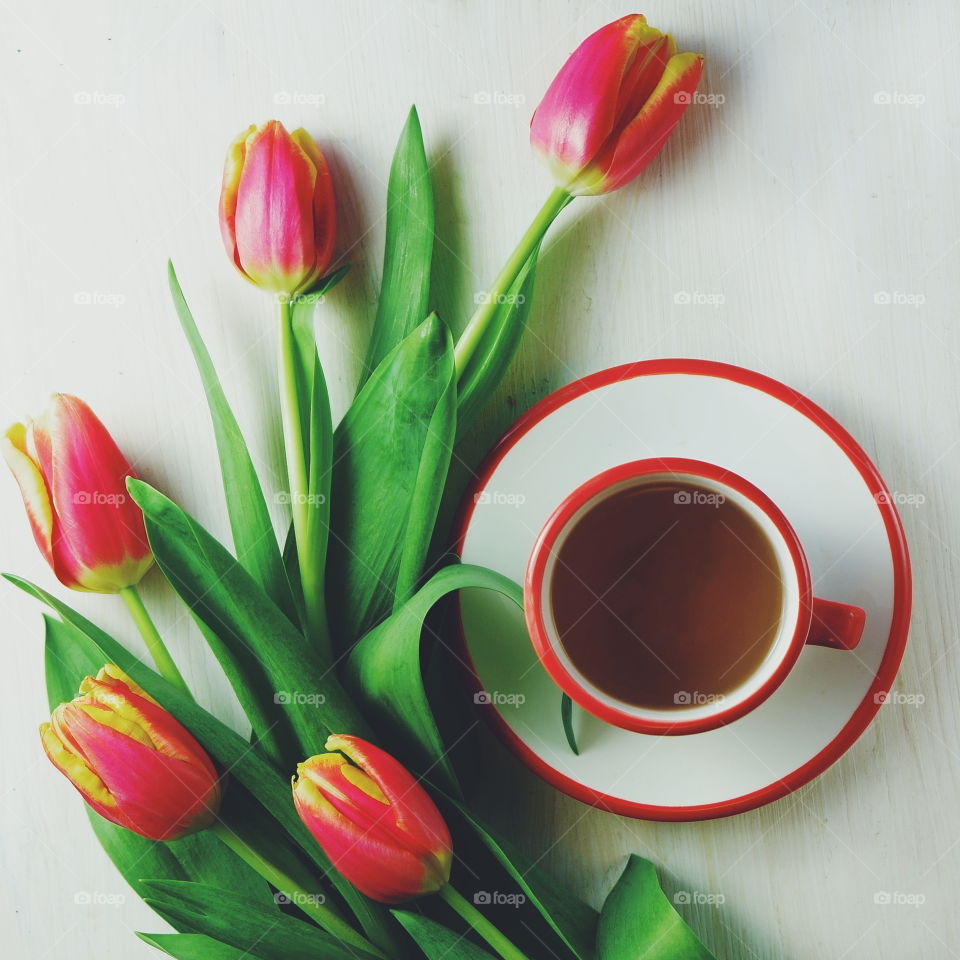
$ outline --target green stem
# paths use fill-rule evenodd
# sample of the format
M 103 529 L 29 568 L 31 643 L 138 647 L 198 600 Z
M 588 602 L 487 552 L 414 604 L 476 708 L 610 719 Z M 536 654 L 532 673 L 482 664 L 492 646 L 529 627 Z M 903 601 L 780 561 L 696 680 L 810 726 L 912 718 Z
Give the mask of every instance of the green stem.
M 481 937 L 505 960 L 528 960 L 525 954 L 521 951 L 468 901 L 463 897 L 448 882 L 439 892 L 439 896 L 469 924 L 474 931 Z
M 324 895 L 312 894 L 307 891 L 288 875 L 260 854 L 222 822 L 217 822 L 209 829 L 230 849 L 262 877 L 322 928 L 336 938 L 370 955 L 383 956 L 382 952 L 338 915 L 331 907 L 326 906 Z
M 562 209 L 573 199 L 571 194 L 559 187 L 552 191 L 494 281 L 484 302 L 478 306 L 458 341 L 454 352 L 456 368 L 458 375 L 464 371 L 501 303 L 532 253 Z
M 280 328 L 279 371 L 280 398 L 289 493 L 306 622 L 306 633 L 325 653 L 329 653 L 329 631 L 327 619 L 320 547 L 313 513 L 318 509 L 310 502 L 309 473 L 309 451 L 304 443 L 305 434 L 297 375 L 298 365 L 296 339 L 293 326 L 293 311 L 291 301 L 285 298 L 280 301 Z
M 161 675 L 184 692 L 192 696 L 183 677 L 166 647 L 135 586 L 129 586 L 120 590 L 120 595 L 145 642 L 149 653 Z

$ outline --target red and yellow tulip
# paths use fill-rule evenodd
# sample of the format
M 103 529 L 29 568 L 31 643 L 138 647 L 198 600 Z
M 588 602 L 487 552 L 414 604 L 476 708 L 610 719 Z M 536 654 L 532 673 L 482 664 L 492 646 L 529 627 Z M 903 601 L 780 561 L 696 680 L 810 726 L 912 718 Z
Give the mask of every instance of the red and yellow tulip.
M 190 733 L 116 666 L 106 665 L 95 678 L 87 677 L 81 684 L 78 697 L 55 708 L 50 721 L 40 727 L 43 748 L 51 761 L 75 786 L 89 805 L 104 818 L 152 840 L 169 841 L 208 827 L 216 817 L 221 797 L 220 781 L 211 760 Z
M 551 169 L 559 187 L 574 195 L 604 194 L 624 185 L 640 173 L 659 152 L 692 99 L 702 72 L 704 57 L 693 53 L 677 53 L 673 38 L 648 25 L 643 15 L 633 14 L 606 25 L 584 40 L 557 74 L 531 120 L 531 145 Z
M 279 121 L 270 121 L 258 128 L 252 125 L 233 141 L 225 162 L 219 212 L 221 233 L 228 254 L 241 274 L 260 288 L 286 295 L 306 292 L 326 273 L 333 256 L 336 227 L 335 197 L 328 165 L 317 143 L 302 128 L 289 133 Z
M 126 493 L 125 478 L 136 475 L 101 421 L 83 401 L 65 394 L 55 394 L 45 412 L 35 421 L 11 425 L 0 444 L 6 461 L 19 485 L 36 543 L 61 583 L 73 589 L 107 593 L 116 592 L 138 583 L 153 563 L 140 509 Z
M 398 761 L 382 750 L 356 736 L 334 735 L 326 741 L 326 752 L 299 763 L 293 783 L 293 799 L 299 815 L 337 869 L 365 895 L 383 903 L 398 903 L 441 890 L 449 880 L 452 858 L 451 836 L 444 819 L 424 789 Z

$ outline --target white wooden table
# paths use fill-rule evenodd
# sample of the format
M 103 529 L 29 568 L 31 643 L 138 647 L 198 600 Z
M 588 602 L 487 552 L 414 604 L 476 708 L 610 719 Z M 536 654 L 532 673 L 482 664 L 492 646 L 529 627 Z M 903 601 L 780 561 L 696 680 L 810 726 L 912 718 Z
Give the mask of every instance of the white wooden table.
M 574 376 L 624 361 L 657 356 L 701 356 L 750 366 L 801 389 L 841 420 L 873 456 L 893 489 L 922 502 L 903 508 L 916 579 L 913 631 L 898 687 L 924 703 L 886 707 L 856 747 L 818 781 L 773 806 L 726 821 L 674 826 L 617 819 L 552 792 L 491 742 L 484 805 L 490 816 L 587 899 L 598 904 L 632 850 L 661 864 L 666 889 L 723 893 L 725 903 L 682 908 L 720 958 L 802 959 L 960 957 L 960 813 L 957 583 L 960 578 L 960 342 L 956 322 L 960 127 L 957 99 L 960 8 L 943 0 L 926 4 L 715 1 L 648 6 L 648 18 L 709 58 L 704 88 L 718 102 L 693 109 L 660 161 L 632 187 L 603 200 L 578 202 L 565 216 L 544 259 L 531 335 L 484 424 L 485 441 L 540 396 Z M 0 266 L 5 300 L 0 373 L 0 417 L 5 423 L 40 410 L 52 389 L 78 393 L 100 413 L 141 472 L 225 536 L 227 530 L 205 402 L 165 292 L 165 258 L 172 256 L 269 485 L 279 470 L 271 303 L 236 278 L 219 245 L 216 205 L 224 147 L 244 125 L 273 116 L 312 131 L 332 158 L 342 207 L 342 243 L 355 267 L 322 314 L 324 357 L 338 408 L 350 394 L 371 319 L 382 252 L 385 175 L 408 104 L 417 102 L 434 165 L 440 216 L 436 305 L 457 328 L 549 187 L 525 140 L 529 113 L 567 53 L 592 29 L 629 11 L 604 1 L 478 2 L 128 3 L 59 1 L 0 5 Z M 40 615 L 32 600 L 0 589 L 6 665 L 2 711 L 0 938 L 9 957 L 111 959 L 156 956 L 130 932 L 163 926 L 126 888 L 96 844 L 73 792 L 42 757 L 35 731 L 44 714 Z M 197 635 L 154 573 L 145 594 L 202 700 L 222 710 L 230 701 Z M 33 547 L 12 479 L 0 480 L 0 565 L 50 586 L 52 578 Z M 116 601 L 74 594 L 71 600 L 137 645 Z M 913 904 L 874 902 L 879 891 L 905 895 Z

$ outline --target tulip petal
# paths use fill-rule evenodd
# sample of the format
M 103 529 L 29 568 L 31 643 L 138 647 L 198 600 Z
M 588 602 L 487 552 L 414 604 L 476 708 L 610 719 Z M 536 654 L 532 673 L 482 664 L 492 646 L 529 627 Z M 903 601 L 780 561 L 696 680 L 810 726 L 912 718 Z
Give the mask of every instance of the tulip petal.
M 121 683 L 131 692 L 137 696 L 153 704 L 159 706 L 158 702 L 143 689 L 115 664 L 106 664 L 100 670 L 95 679 L 104 682 L 113 680 Z M 80 692 L 83 693 L 83 683 L 81 683 Z
M 236 241 L 236 220 L 237 198 L 248 138 L 255 132 L 256 127 L 252 124 L 236 138 L 229 147 L 224 167 L 219 208 L 219 218 L 221 233 L 226 250 L 237 269 L 246 276 L 239 258 Z
M 4 458 L 19 486 L 35 541 L 49 564 L 53 565 L 52 539 L 53 535 L 53 509 L 41 471 L 27 451 L 27 430 L 24 424 L 16 423 L 8 429 L 0 443 Z
M 81 703 L 73 702 L 62 706 L 54 712 L 53 728 L 60 740 L 89 767 L 94 769 L 117 806 L 118 822 L 144 836 L 159 840 L 181 836 L 211 822 L 219 797 L 219 788 L 206 771 L 188 762 L 171 757 L 103 722 L 98 710 L 88 712 Z
M 101 670 L 97 678 L 86 677 L 80 687 L 83 698 L 75 702 L 82 703 L 87 702 L 103 707 L 118 717 L 139 727 L 146 740 L 141 741 L 151 745 L 153 749 L 173 759 L 200 767 L 211 779 L 216 779 L 217 773 L 208 755 L 192 735 L 170 714 L 151 698 L 137 694 L 134 684 L 125 677 L 121 679 L 110 675 Z M 119 668 L 110 667 L 114 672 L 123 675 Z
M 553 168 L 558 184 L 562 186 L 594 159 L 613 129 L 617 119 L 618 96 L 626 72 L 638 48 L 655 42 L 662 34 L 649 26 L 643 16 L 635 13 L 608 24 L 585 39 L 569 58 L 555 77 L 531 119 L 531 144 Z
M 152 840 L 171 840 L 210 826 L 216 817 L 223 787 L 211 761 L 180 723 L 150 699 L 133 692 L 140 689 L 115 666 L 107 664 L 95 678 L 85 677 L 79 697 L 56 707 L 49 723 L 41 727 L 42 744 L 49 758 L 100 815 Z
M 340 814 L 346 817 L 362 831 L 376 837 L 383 845 L 407 848 L 411 847 L 410 838 L 398 828 L 396 812 L 374 782 L 339 753 L 329 753 L 315 756 L 297 766 L 297 776 L 308 781 L 321 792 L 331 806 Z
M 616 119 L 610 138 L 617 138 L 623 130 L 637 115 L 649 99 L 663 75 L 669 60 L 675 53 L 675 43 L 670 35 L 661 35 L 654 40 L 638 47 L 630 64 L 625 72 L 616 107 Z
M 452 845 L 448 827 L 433 801 L 420 784 L 407 769 L 388 753 L 362 739 L 346 735 L 331 735 L 326 742 L 326 750 L 338 750 L 367 774 L 388 800 L 394 813 L 397 827 L 403 831 L 408 843 L 420 853 L 435 855 L 440 851 L 449 850 Z
M 140 509 L 126 493 L 126 477 L 136 475 L 102 422 L 82 400 L 65 394 L 55 394 L 48 409 L 31 425 L 27 438 L 28 449 L 32 448 L 49 492 L 53 512 L 52 565 L 59 579 L 77 589 L 99 592 L 113 592 L 138 582 L 153 563 Z
M 636 117 L 625 126 L 620 136 L 614 139 L 601 151 L 589 168 L 568 187 L 571 193 L 582 195 L 610 192 L 632 180 L 649 164 L 661 149 L 691 101 L 702 74 L 704 59 L 702 55 L 682 52 L 671 57 L 655 89 Z
M 235 224 L 236 245 L 243 271 L 258 285 L 276 292 L 291 294 L 313 273 L 316 263 L 314 248 L 314 193 L 317 171 L 311 159 L 278 121 L 271 121 L 251 135 L 246 142 L 245 156 L 237 193 Z
M 365 830 L 335 808 L 320 789 L 308 778 L 302 777 L 294 782 L 294 801 L 299 815 L 339 872 L 365 895 L 384 903 L 400 903 L 436 889 L 424 865 L 413 853 L 394 844 L 383 842 L 378 834 Z
M 69 779 L 91 807 L 101 815 L 115 823 L 119 823 L 119 812 L 117 803 L 98 776 L 78 755 L 67 748 L 57 735 L 51 723 L 43 723 L 40 728 L 41 740 L 44 751 L 55 767 Z
M 336 204 L 332 178 L 327 161 L 315 140 L 301 128 L 294 131 L 291 136 L 313 163 L 316 173 L 313 209 L 315 260 L 313 276 L 303 282 L 300 289 L 307 290 L 327 273 L 333 258 L 336 230 Z

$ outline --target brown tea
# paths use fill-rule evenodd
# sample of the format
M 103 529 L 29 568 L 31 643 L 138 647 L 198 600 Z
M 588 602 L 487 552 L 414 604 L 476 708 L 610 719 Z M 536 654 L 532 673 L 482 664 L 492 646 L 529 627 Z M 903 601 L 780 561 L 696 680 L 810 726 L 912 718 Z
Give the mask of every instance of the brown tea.
M 714 701 L 735 690 L 755 672 L 768 654 L 778 632 L 782 606 L 782 586 L 773 547 L 756 521 L 742 507 L 714 492 L 689 483 L 672 482 L 633 487 L 613 494 L 582 515 L 560 546 L 551 581 L 551 605 L 561 642 L 575 668 L 598 689 L 630 705 L 653 709 L 677 709 Z

